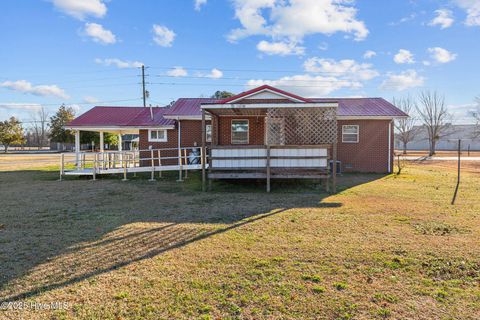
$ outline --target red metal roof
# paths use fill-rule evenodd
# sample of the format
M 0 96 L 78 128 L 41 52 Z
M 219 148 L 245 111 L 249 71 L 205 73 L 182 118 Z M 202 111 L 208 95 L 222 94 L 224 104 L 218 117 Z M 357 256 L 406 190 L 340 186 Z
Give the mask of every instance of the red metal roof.
M 374 117 L 403 117 L 408 115 L 383 98 L 311 98 L 311 102 L 338 102 L 339 106 L 338 105 L 337 115 L 342 116 Z
M 150 127 L 174 125 L 174 120 L 164 119 L 163 114 L 169 109 L 165 107 L 153 107 L 153 120 L 151 119 L 149 107 L 136 107 L 96 106 L 73 120 L 67 126 L 75 127 L 79 126 L 88 127 L 114 127 L 118 126 L 133 127 Z
M 216 103 L 222 100 L 219 99 L 207 98 L 180 98 L 163 114 L 166 116 L 201 116 L 200 104 L 204 103 Z
M 268 85 L 263 85 L 258 87 L 241 93 L 236 95 L 229 98 L 224 99 L 218 102 L 222 104 L 227 103 L 231 101 L 237 100 L 245 96 L 246 96 L 265 90 L 269 90 L 292 98 L 298 100 L 305 102 L 310 102 L 309 99 L 304 98 L 299 96 L 282 90 Z
M 337 102 L 339 103 L 337 114 L 340 116 L 377 117 L 396 117 L 409 116 L 383 98 L 311 98 L 309 102 Z M 164 115 L 175 116 L 201 116 L 201 104 L 216 103 L 221 103 L 225 100 L 220 100 L 205 98 L 180 98 Z M 298 106 L 302 106 L 300 102 Z

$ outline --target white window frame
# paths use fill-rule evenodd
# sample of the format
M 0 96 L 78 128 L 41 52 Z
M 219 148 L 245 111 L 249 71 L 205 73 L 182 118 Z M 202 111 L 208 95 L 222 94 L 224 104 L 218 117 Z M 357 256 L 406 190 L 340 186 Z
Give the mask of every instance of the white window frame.
M 212 142 L 212 134 L 213 134 L 212 129 L 212 127 L 213 129 L 212 124 L 206 124 L 206 128 L 205 127 L 206 133 L 205 131 L 206 138 L 206 142 Z M 207 128 L 210 128 L 210 135 L 208 134 L 208 130 Z
M 359 143 L 359 125 L 342 125 L 342 143 Z M 347 127 L 356 127 L 356 141 L 345 141 L 344 136 L 347 135 L 354 135 L 354 133 L 345 133 L 345 128 Z
M 148 141 L 151 142 L 167 142 L 168 140 L 167 134 L 168 130 L 164 129 L 149 129 L 148 132 Z M 158 132 L 163 131 L 164 133 L 164 138 L 160 139 L 156 138 L 156 139 L 151 138 L 151 134 L 153 131 L 157 131 L 157 135 L 158 137 Z
M 231 122 L 231 144 L 239 144 L 237 145 L 249 144 L 249 133 L 250 129 L 249 120 L 247 119 L 232 119 Z M 233 130 L 233 125 L 234 121 L 246 121 L 247 123 L 247 141 L 245 142 L 234 142 L 233 135 L 234 131 Z

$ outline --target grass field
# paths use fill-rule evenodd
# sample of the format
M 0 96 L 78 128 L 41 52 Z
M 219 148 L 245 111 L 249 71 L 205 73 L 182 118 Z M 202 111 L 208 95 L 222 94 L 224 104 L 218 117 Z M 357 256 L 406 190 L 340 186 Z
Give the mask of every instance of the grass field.
M 480 312 L 480 167 L 475 163 L 466 164 L 457 204 L 450 206 L 455 179 L 455 163 L 444 162 L 409 164 L 400 175 L 351 174 L 339 178 L 340 192 L 335 195 L 324 194 L 322 188 L 306 183 L 273 183 L 273 193 L 266 194 L 261 183 L 215 184 L 211 193 L 199 193 L 200 182 L 197 175 L 191 175 L 186 183 L 176 183 L 173 174 L 155 183 L 141 177 L 125 182 L 116 177 L 97 180 L 73 179 L 57 182 L 58 173 L 47 169 L 0 171 L 0 301 L 23 301 L 40 303 L 69 302 L 65 310 L 13 310 L 2 303 L 0 318 L 23 319 L 112 319 L 215 318 L 426 319 L 478 319 Z

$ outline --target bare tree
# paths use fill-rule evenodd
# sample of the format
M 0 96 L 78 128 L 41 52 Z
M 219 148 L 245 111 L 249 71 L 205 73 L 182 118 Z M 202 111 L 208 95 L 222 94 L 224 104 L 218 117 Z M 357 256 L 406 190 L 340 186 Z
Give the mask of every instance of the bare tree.
M 435 154 L 437 140 L 439 140 L 447 127 L 448 127 L 447 120 L 449 116 L 445 103 L 445 97 L 434 91 L 422 91 L 419 96 L 419 104 L 416 105 L 416 109 L 427 132 L 429 141 L 429 157 Z
M 407 147 L 408 143 L 412 141 L 417 133 L 417 129 L 414 125 L 415 120 L 412 116 L 412 113 L 415 107 L 415 102 L 409 95 L 408 97 L 397 99 L 393 97 L 392 103 L 397 107 L 411 116 L 407 118 L 402 118 L 395 121 L 395 126 L 397 139 L 403 144 L 403 154 L 407 154 Z
M 45 146 L 48 138 L 49 114 L 45 107 L 41 106 L 41 108 L 35 112 L 32 116 L 32 131 L 35 142 L 40 149 Z

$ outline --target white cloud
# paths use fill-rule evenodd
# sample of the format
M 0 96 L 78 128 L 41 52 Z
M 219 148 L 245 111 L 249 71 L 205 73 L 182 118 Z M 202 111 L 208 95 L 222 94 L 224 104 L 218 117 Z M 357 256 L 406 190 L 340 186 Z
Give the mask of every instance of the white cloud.
M 153 26 L 154 38 L 153 37 L 154 42 L 163 47 L 171 47 L 176 35 L 173 31 L 164 26 L 162 26 L 154 24 Z
M 389 25 L 392 26 L 397 26 L 402 24 L 413 20 L 417 17 L 417 13 L 411 13 L 410 15 L 406 16 L 395 22 L 390 22 Z
M 377 55 L 377 53 L 376 52 L 371 50 L 368 50 L 364 53 L 363 58 L 366 59 L 370 59 Z
M 276 80 L 272 80 L 252 79 L 247 82 L 247 86 L 256 86 L 266 84 L 281 88 L 290 92 L 294 92 L 302 96 L 309 97 L 319 97 L 328 95 L 333 92 L 342 89 L 359 89 L 363 87 L 363 82 L 370 80 L 380 75 L 370 64 L 362 63 L 358 63 L 354 60 L 350 60 L 346 59 L 337 61 L 332 59 L 325 59 L 314 57 L 305 61 L 304 66 L 305 74 L 283 77 Z
M 86 103 L 93 104 L 98 102 L 99 100 L 97 98 L 90 96 L 85 96 L 83 99 Z
M 324 51 L 328 50 L 329 46 L 328 43 L 324 42 L 322 42 L 318 47 L 319 50 Z
M 411 64 L 415 63 L 414 57 L 412 53 L 408 50 L 402 49 L 400 49 L 398 53 L 394 56 L 394 62 L 398 64 Z
M 40 104 L 34 103 L 0 103 L 0 109 L 9 110 L 19 110 L 32 111 L 36 111 L 40 110 L 41 106 Z
M 324 76 L 304 74 L 304 75 L 287 76 L 276 80 L 262 80 L 260 79 L 256 80 L 252 79 L 247 82 L 247 86 L 254 87 L 266 84 L 306 97 L 319 97 L 326 96 L 335 91 L 344 88 L 361 88 L 361 83 L 355 81 L 345 80 L 341 80 L 332 76 Z
M 64 90 L 60 88 L 56 85 L 40 85 L 34 86 L 29 82 L 25 80 L 20 80 L 16 81 L 7 81 L 0 83 L 0 87 L 8 88 L 8 89 L 24 93 L 27 93 L 39 96 L 55 96 L 64 99 L 68 99 L 69 97 Z
M 304 47 L 297 46 L 297 44 L 293 42 L 270 42 L 263 40 L 257 44 L 257 48 L 259 51 L 268 55 L 278 55 L 282 56 L 291 55 L 302 55 L 306 52 Z
M 467 18 L 465 22 L 466 26 L 480 26 L 480 1 L 476 0 L 454 0 L 455 3 L 461 8 L 467 11 Z
M 195 0 L 195 10 L 200 11 L 202 6 L 205 5 L 206 5 L 207 1 L 208 0 Z
M 89 36 L 93 39 L 93 41 L 103 44 L 112 44 L 116 43 L 116 36 L 109 30 L 105 29 L 102 25 L 95 23 L 86 23 L 85 26 L 85 34 Z
M 223 72 L 218 69 L 214 68 L 215 69 L 212 69 L 210 73 L 207 75 L 206 76 L 206 77 L 214 79 L 218 79 L 223 77 Z
M 182 67 L 175 67 L 167 72 L 168 77 L 169 76 L 176 77 L 184 77 L 188 75 L 188 74 L 187 70 Z
M 209 73 L 205 73 L 197 72 L 196 75 L 198 77 L 215 79 L 219 79 L 223 77 L 223 72 L 220 70 L 216 68 L 213 68 Z
M 431 54 L 432 59 L 436 62 L 441 64 L 450 62 L 456 59 L 457 58 L 457 54 L 452 53 L 445 49 L 439 47 L 435 47 L 433 48 L 429 48 L 428 50 Z
M 143 64 L 144 66 L 143 62 L 135 61 L 128 61 L 115 58 L 108 58 L 104 59 L 96 58 L 94 63 L 101 64 L 107 66 L 112 66 L 110 65 L 116 66 L 116 67 L 121 69 L 130 68 L 140 68 Z
M 428 24 L 431 26 L 440 26 L 441 29 L 445 29 L 450 27 L 454 23 L 453 14 L 451 10 L 445 9 L 439 9 L 435 11 L 436 15 L 436 17 Z
M 401 73 L 397 74 L 392 73 L 388 74 L 388 78 L 381 84 L 381 88 L 385 90 L 403 91 L 404 90 L 421 86 L 424 84 L 425 78 L 418 75 L 416 71 L 412 69 L 401 72 Z
M 339 32 L 353 34 L 356 40 L 362 40 L 366 38 L 369 32 L 364 23 L 356 18 L 357 9 L 350 5 L 354 2 L 347 0 L 296 0 L 292 1 L 276 0 L 234 0 L 235 16 L 240 22 L 243 27 L 232 30 L 228 36 L 228 40 L 232 42 L 254 35 L 262 35 L 271 37 L 274 42 L 286 41 L 300 44 L 305 36 L 319 33 L 329 35 Z
M 69 15 L 81 20 L 88 16 L 93 16 L 98 18 L 102 18 L 106 14 L 107 10 L 106 6 L 102 0 L 51 0 L 56 8 Z
M 342 77 L 358 81 L 365 81 L 370 80 L 378 76 L 379 74 L 373 67 L 371 64 L 363 63 L 357 63 L 355 60 L 347 59 L 337 61 L 332 59 L 325 59 L 314 57 L 305 61 L 304 66 L 305 71 L 311 73 L 321 73 L 330 74 L 334 77 Z

